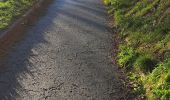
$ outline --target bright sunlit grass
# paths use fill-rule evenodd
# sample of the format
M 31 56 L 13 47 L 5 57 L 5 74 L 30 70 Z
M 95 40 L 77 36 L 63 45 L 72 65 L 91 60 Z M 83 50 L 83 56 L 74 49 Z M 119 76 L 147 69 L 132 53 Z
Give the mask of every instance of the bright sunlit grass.
M 11 24 L 14 19 L 25 12 L 26 8 L 27 10 L 29 6 L 30 7 L 33 2 L 33 0 L 7 0 L 3 2 L 2 0 L 0 3 L 0 24 L 1 22 L 0 26 L 0 30 L 4 29 Z
M 137 79 L 141 80 L 146 90 L 146 95 L 149 100 L 169 100 L 170 96 L 170 63 L 169 65 L 170 59 L 170 4 L 170 0 L 109 0 L 110 4 L 112 5 L 108 8 L 114 9 L 113 13 L 114 13 L 115 24 L 121 29 L 120 36 L 124 39 L 124 43 L 122 43 L 119 49 L 118 59 L 118 63 L 123 67 L 128 69 L 131 68 L 130 72 L 137 74 L 138 74 L 139 78 Z M 144 75 L 144 77 L 140 77 L 142 72 Z M 108 0 L 104 0 L 107 1 L 108 3 Z

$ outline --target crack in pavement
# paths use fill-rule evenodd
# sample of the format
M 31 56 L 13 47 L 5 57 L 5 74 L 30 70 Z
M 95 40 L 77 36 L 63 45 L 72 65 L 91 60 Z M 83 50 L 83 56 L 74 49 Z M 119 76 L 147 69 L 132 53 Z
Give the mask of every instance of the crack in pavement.
M 112 33 L 108 29 L 107 20 L 107 15 L 105 11 L 105 8 L 102 3 L 102 0 L 54 0 L 50 7 L 46 10 L 46 14 L 39 19 L 36 24 L 30 26 L 28 31 L 21 36 L 17 36 L 22 38 L 17 42 L 7 54 L 8 54 L 0 63 L 3 68 L 0 72 L 0 100 L 122 100 L 124 97 L 124 90 L 122 87 L 121 80 L 118 79 L 116 75 L 119 74 L 116 69 L 112 63 L 111 55 L 112 49 Z

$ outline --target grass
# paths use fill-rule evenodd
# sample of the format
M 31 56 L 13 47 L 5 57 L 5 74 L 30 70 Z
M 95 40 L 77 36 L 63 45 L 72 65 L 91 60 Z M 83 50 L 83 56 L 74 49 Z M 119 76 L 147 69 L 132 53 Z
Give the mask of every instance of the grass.
M 144 81 L 145 83 L 145 88 L 147 89 L 146 93 L 147 93 L 149 99 L 152 100 L 168 100 L 170 97 L 170 59 L 169 59 L 164 62 L 160 63 L 157 67 L 157 68 L 154 69 L 151 74 L 148 75 Z
M 127 70 L 128 73 L 134 73 L 130 75 L 140 76 L 138 78 L 133 80 L 142 83 L 142 84 L 146 91 L 145 92 L 146 97 L 150 100 L 169 100 L 170 96 L 170 84 L 169 80 L 170 74 L 170 22 L 170 0 L 104 0 L 106 5 L 108 6 L 109 10 L 108 12 L 114 15 L 114 22 L 117 27 L 120 28 L 121 31 L 119 35 L 123 39 L 119 49 L 118 57 L 118 64 Z M 131 77 L 133 76 L 128 76 Z
M 21 16 L 25 11 L 26 10 L 34 3 L 32 2 L 36 2 L 33 0 L 3 0 L 5 1 L 1 1 L 0 4 L 0 24 L 1 22 L 0 26 L 0 30 L 2 30 L 8 27 L 16 17 Z

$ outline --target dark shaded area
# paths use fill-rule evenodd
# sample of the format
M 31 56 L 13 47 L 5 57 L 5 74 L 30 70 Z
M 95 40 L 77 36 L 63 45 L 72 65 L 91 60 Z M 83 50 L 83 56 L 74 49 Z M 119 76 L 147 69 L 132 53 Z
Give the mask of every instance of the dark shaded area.
M 19 74 L 22 74 L 24 79 L 24 73 L 32 76 L 32 74 L 29 69 L 28 66 L 28 65 L 32 67 L 29 62 L 28 59 L 32 54 L 32 53 L 31 49 L 40 43 L 47 43 L 46 39 L 45 41 L 44 38 L 44 31 L 48 28 L 52 26 L 52 20 L 58 15 L 52 15 L 54 8 L 57 12 L 58 7 L 55 5 L 53 0 L 50 1 L 45 3 L 47 3 L 48 4 L 44 4 L 43 8 L 41 8 L 41 10 L 36 13 L 38 14 L 33 15 L 34 19 L 33 17 L 34 20 L 31 20 L 24 24 L 23 23 L 24 27 L 20 27 L 23 29 L 20 29 L 20 33 L 16 33 L 10 40 L 4 41 L 5 42 L 1 45 L 0 52 L 0 95 L 0 99 L 3 100 L 15 100 L 17 96 L 19 96 L 17 92 L 18 90 L 16 89 L 21 89 L 22 87 L 18 81 L 17 77 L 18 77 Z M 57 2 L 60 6 L 61 8 L 64 1 L 61 1 L 63 0 Z M 42 19 L 45 19 L 42 26 L 41 24 L 39 27 L 38 23 L 40 23 L 44 20 Z M 25 50 L 16 54 L 15 51 L 18 51 L 16 50 L 20 51 L 21 50 Z M 47 5 L 52 5 L 47 9 L 45 9 L 49 6 Z M 30 30 L 34 30 L 32 31 L 30 33 Z M 37 19 L 41 17 L 41 19 Z M 49 10 L 53 9 L 52 11 Z M 18 46 L 17 47 L 17 48 L 14 47 Z

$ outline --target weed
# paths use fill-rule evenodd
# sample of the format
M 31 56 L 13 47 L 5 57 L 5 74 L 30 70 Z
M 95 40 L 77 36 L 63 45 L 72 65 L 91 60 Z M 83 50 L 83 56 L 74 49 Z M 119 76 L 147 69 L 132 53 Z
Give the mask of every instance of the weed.
M 125 69 L 128 69 L 132 67 L 133 61 L 133 60 L 136 56 L 136 55 L 133 49 L 124 45 L 121 45 L 120 47 L 120 51 L 122 52 L 119 52 L 118 57 L 118 62 L 120 66 L 125 67 L 127 68 Z

